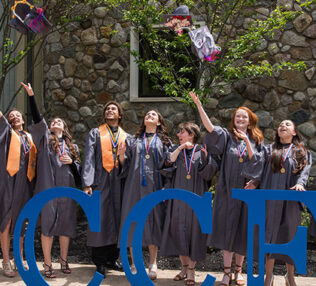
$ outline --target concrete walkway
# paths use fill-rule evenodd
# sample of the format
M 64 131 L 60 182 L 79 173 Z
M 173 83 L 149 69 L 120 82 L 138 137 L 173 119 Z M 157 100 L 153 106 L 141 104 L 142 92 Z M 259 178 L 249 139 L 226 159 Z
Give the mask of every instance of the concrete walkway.
M 70 264 L 70 268 L 72 269 L 72 274 L 66 275 L 59 271 L 60 265 L 56 263 L 53 263 L 53 267 L 58 278 L 46 280 L 50 285 L 67 286 L 74 286 L 87 285 L 94 275 L 95 269 L 94 265 L 78 264 Z M 184 285 L 183 281 L 177 282 L 173 281 L 173 277 L 179 272 L 174 270 L 159 270 L 158 275 L 158 279 L 155 283 L 156 285 L 165 286 L 175 286 Z M 107 278 L 102 281 L 101 285 L 129 286 L 130 285 L 123 272 L 119 272 L 111 270 L 107 272 Z M 2 275 L 2 270 L 0 270 L 0 286 L 11 285 L 21 286 L 25 285 L 19 275 L 13 278 L 7 278 Z M 309 286 L 316 285 L 316 277 L 297 277 L 296 280 L 297 286 Z M 198 271 L 196 273 L 196 285 L 200 285 L 204 280 L 207 273 Z M 283 276 L 276 276 L 274 286 L 284 286 L 285 282 Z M 218 282 L 222 277 L 222 273 L 217 273 L 212 272 L 208 274 L 215 276 Z M 41 272 L 43 269 L 42 265 L 38 262 L 38 266 Z M 214 286 L 219 285 L 217 281 Z M 36 286 L 35 284 L 30 286 Z

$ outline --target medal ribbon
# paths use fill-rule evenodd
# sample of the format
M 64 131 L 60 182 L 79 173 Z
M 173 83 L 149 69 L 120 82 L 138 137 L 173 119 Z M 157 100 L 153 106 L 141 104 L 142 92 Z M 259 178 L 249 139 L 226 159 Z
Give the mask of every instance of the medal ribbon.
M 183 149 L 184 156 L 185 160 L 185 165 L 187 174 L 189 175 L 191 171 L 192 164 L 194 156 L 197 146 L 197 144 L 195 144 L 193 150 L 190 160 L 189 164 L 189 168 L 188 165 L 186 151 L 186 149 Z
M 63 139 L 62 144 L 62 148 L 59 147 L 61 146 L 58 146 L 59 150 L 59 155 L 62 156 L 65 152 L 65 142 Z
M 145 142 L 146 155 L 147 153 L 148 155 L 151 146 L 153 142 L 157 135 L 156 133 L 155 133 L 149 143 L 149 144 L 148 146 L 146 135 L 146 133 L 144 133 L 143 139 Z
M 150 142 L 148 148 L 147 145 L 147 140 L 146 135 L 144 132 L 142 143 L 142 186 L 147 186 L 146 182 L 145 165 L 145 151 L 146 149 L 146 154 L 148 154 L 154 139 L 155 139 L 155 143 L 154 141 L 155 146 L 155 148 L 154 146 L 156 158 L 154 158 L 156 167 L 157 167 L 158 170 L 158 163 L 157 144 L 157 134 L 155 133 Z M 158 176 L 158 183 L 160 186 L 160 181 Z M 159 174 L 158 175 L 159 177 Z
M 30 149 L 31 151 L 31 146 L 28 144 L 26 142 L 21 134 L 20 133 L 20 138 L 22 143 L 23 149 L 25 154 L 29 153 Z
M 247 148 L 247 143 L 242 151 L 241 152 L 238 144 L 237 149 L 237 150 L 239 158 L 242 158 L 244 154 L 245 153 Z
M 281 166 L 283 167 L 281 168 L 284 168 L 284 164 L 287 158 L 288 157 L 291 150 L 293 146 L 293 143 L 291 143 L 291 144 L 287 150 L 284 156 L 283 157 Z
M 116 136 L 114 136 L 111 130 L 107 124 L 105 124 L 108 131 L 110 135 L 110 139 L 112 143 L 112 146 L 115 148 L 117 148 L 119 138 L 120 134 L 120 128 L 119 128 L 117 133 Z

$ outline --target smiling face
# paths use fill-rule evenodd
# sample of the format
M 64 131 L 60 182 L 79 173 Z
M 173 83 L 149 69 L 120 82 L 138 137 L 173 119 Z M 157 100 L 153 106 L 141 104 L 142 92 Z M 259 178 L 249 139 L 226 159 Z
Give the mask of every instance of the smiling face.
M 159 126 L 160 124 L 159 117 L 157 112 L 153 110 L 147 112 L 144 118 L 144 124 L 146 127 L 151 125 L 151 126 L 155 125 L 153 126 Z
M 23 128 L 24 120 L 22 115 L 19 111 L 15 110 L 12 110 L 8 115 L 8 120 L 11 125 L 13 129 L 18 130 L 23 130 Z
M 63 132 L 65 127 L 62 119 L 60 118 L 56 118 L 51 122 L 50 127 L 50 131 L 53 132 Z
M 119 121 L 120 117 L 119 111 L 117 106 L 115 104 L 111 104 L 107 106 L 104 112 L 104 116 L 106 121 L 110 120 L 111 121 Z
M 295 130 L 295 126 L 293 122 L 290 120 L 285 120 L 280 123 L 280 124 L 277 131 L 278 133 L 279 138 L 280 136 L 281 141 L 285 139 L 291 140 L 291 142 L 293 138 L 296 134 Z
M 235 115 L 234 120 L 234 124 L 235 128 L 243 131 L 246 132 L 249 125 L 249 116 L 247 111 L 243 109 L 238 109 Z
M 187 130 L 183 128 L 180 128 L 177 134 L 177 137 L 178 135 L 180 145 L 184 144 L 185 142 L 189 142 L 193 143 L 194 139 L 194 135 L 193 134 L 189 134 Z

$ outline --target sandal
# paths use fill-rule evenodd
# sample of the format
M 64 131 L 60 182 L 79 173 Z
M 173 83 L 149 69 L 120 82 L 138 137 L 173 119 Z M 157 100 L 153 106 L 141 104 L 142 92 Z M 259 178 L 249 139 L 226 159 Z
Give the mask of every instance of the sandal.
M 190 286 L 195 285 L 195 268 L 189 268 L 188 266 L 188 270 L 192 271 L 193 275 L 193 279 L 187 278 L 186 282 L 185 280 L 185 285 Z M 188 275 L 187 276 L 188 278 Z
M 237 285 L 241 286 L 246 284 L 246 282 L 243 276 L 242 275 L 242 266 L 236 264 L 235 267 L 234 276 L 235 280 L 234 278 L 236 285 Z M 238 269 L 238 270 L 236 269 L 237 267 Z M 239 280 L 238 278 L 239 276 Z
M 71 274 L 71 268 L 70 270 L 69 265 L 66 259 L 65 261 L 63 258 L 59 257 L 59 261 L 61 266 L 61 271 L 65 274 Z
M 22 263 L 25 270 L 26 270 L 30 269 L 28 267 L 28 263 L 24 260 L 22 260 Z M 17 271 L 18 270 L 17 267 L 15 260 L 13 260 L 13 270 Z
M 151 280 L 156 280 L 157 278 L 157 264 L 149 264 L 148 275 Z
M 186 270 L 188 266 L 188 264 L 186 265 L 182 265 L 182 270 L 172 279 L 175 281 L 179 281 L 184 280 L 187 276 L 186 274 Z M 183 274 L 183 270 L 185 270 L 185 271 L 184 275 L 180 275 Z
M 13 277 L 15 277 L 15 273 L 12 268 L 11 262 L 10 261 L 8 262 L 4 262 L 3 260 L 2 264 L 4 272 L 3 273 L 4 276 L 12 278 Z
M 231 271 L 231 267 L 229 266 L 225 267 L 227 266 L 224 266 L 224 273 L 221 283 L 218 285 L 223 286 L 229 286 L 231 284 L 232 280 Z M 223 282 L 225 278 L 226 275 L 229 279 L 228 284 L 224 282 Z M 228 270 L 230 271 L 225 271 Z
M 43 266 L 44 268 L 45 277 L 48 278 L 56 278 L 56 274 L 55 276 L 53 269 L 52 268 L 52 264 L 50 265 L 48 265 L 44 262 Z

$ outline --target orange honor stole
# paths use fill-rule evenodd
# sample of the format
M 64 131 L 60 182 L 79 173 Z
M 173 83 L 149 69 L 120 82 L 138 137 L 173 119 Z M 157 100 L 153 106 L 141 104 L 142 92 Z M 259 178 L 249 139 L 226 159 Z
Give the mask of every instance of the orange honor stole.
M 111 135 L 109 131 L 109 128 L 107 124 L 106 124 L 99 126 L 100 138 L 102 156 L 102 160 L 103 168 L 109 173 L 111 172 L 114 167 L 114 162 L 112 148 L 112 144 Z M 122 128 L 118 127 L 118 131 L 117 131 L 119 135 L 118 141 L 118 145 L 125 142 L 127 135 L 125 131 Z M 116 157 L 116 160 L 115 165 L 117 166 L 118 162 Z
M 11 134 L 11 138 L 10 142 L 8 158 L 7 163 L 7 170 L 11 177 L 12 176 L 13 176 L 19 171 L 20 167 L 21 145 L 21 138 L 19 134 L 12 129 Z M 29 152 L 29 156 L 27 174 L 29 181 L 32 181 L 35 176 L 37 150 L 35 145 L 30 134 L 24 131 L 26 133 L 28 140 L 30 148 Z

